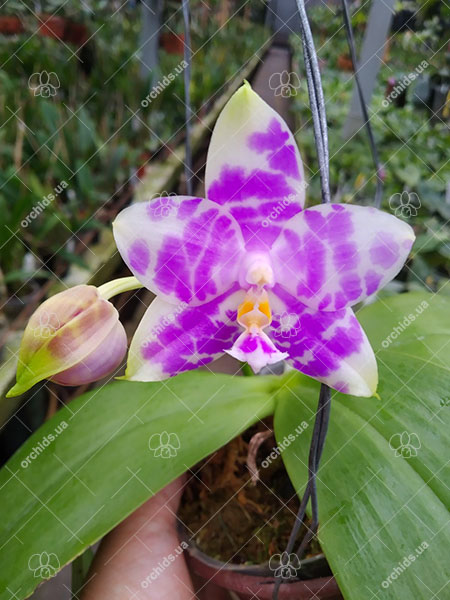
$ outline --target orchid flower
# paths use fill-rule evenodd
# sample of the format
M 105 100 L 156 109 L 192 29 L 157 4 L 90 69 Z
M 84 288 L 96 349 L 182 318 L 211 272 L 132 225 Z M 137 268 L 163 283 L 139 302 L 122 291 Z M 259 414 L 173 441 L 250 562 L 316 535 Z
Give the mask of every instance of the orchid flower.
M 231 98 L 220 115 L 213 132 L 207 157 L 205 183 L 207 199 L 184 196 L 161 198 L 132 205 L 121 212 L 112 226 L 120 254 L 137 279 L 157 296 L 147 310 L 132 340 L 125 377 L 131 380 L 148 381 L 161 380 L 210 363 L 225 352 L 249 364 L 256 373 L 263 367 L 285 359 L 296 369 L 342 392 L 367 397 L 375 394 L 378 377 L 375 356 L 366 336 L 350 307 L 373 294 L 393 278 L 403 266 L 414 240 L 412 227 L 393 216 L 374 208 L 337 204 L 321 205 L 304 210 L 305 184 L 302 161 L 292 134 L 283 119 L 245 83 Z

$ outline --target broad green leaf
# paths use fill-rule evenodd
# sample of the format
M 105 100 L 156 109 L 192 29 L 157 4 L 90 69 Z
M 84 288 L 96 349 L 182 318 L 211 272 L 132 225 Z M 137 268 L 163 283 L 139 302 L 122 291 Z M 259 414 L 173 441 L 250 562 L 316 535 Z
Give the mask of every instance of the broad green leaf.
M 44 569 L 39 570 L 39 565 L 48 559 L 55 570 L 72 560 L 127 516 L 147 499 L 194 464 L 229 441 L 252 424 L 273 412 L 273 391 L 277 383 L 273 377 L 248 378 L 197 372 L 192 372 L 161 383 L 117 382 L 81 396 L 60 411 L 31 436 L 0 472 L 0 502 L 3 516 L 0 534 L 0 599 L 5 600 L 26 598 L 45 576 Z
M 428 294 L 414 293 L 392 297 L 365 308 L 357 314 L 376 352 L 380 371 L 379 399 L 364 399 L 334 394 L 329 431 L 318 477 L 318 490 L 320 523 L 319 538 L 346 600 L 381 598 L 388 600 L 404 600 L 446 597 L 450 571 L 448 553 L 450 496 L 449 492 L 448 427 L 450 404 L 449 300 Z M 277 403 L 275 414 L 275 432 L 279 442 L 294 432 L 295 439 L 281 454 L 295 487 L 301 495 L 307 479 L 307 463 L 310 440 L 320 386 L 305 377 L 291 374 Z M 295 434 L 295 429 L 303 420 L 311 425 L 302 434 Z

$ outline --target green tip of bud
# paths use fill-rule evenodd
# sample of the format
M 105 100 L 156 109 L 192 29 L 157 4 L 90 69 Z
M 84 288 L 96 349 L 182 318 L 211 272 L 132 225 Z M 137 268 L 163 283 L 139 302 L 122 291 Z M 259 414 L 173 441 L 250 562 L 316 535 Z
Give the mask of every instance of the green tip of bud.
M 21 385 L 17 383 L 6 393 L 5 398 L 9 398 L 21 395 L 23 393 L 29 389 L 28 387 Z

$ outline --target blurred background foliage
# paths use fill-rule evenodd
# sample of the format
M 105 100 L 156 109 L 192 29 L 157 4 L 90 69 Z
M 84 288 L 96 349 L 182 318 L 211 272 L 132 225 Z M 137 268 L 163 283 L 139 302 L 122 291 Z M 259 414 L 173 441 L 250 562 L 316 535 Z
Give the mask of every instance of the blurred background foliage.
M 137 50 L 140 45 L 141 9 L 139 2 L 60 0 L 32 1 L 10 0 L 2 8 L 0 39 L 0 201 L 0 244 L 2 256 L 0 278 L 4 297 L 14 294 L 23 299 L 47 280 L 63 276 L 71 262 L 84 266 L 84 257 L 101 229 L 109 226 L 117 211 L 130 200 L 133 188 L 151 159 L 164 160 L 184 138 L 183 77 L 181 73 L 147 106 L 140 105 L 154 85 L 183 61 L 183 26 L 180 1 L 170 0 L 164 6 L 159 69 L 144 78 Z M 450 246 L 450 206 L 448 148 L 449 88 L 448 33 L 450 13 L 446 4 L 432 0 L 398 2 L 389 41 L 369 111 L 385 175 L 384 208 L 393 211 L 391 197 L 404 192 L 417 194 L 421 207 L 409 218 L 419 234 L 412 259 L 403 275 L 401 286 L 448 290 Z M 321 65 L 329 128 L 331 182 L 335 202 L 372 203 L 375 188 L 372 161 L 364 130 L 345 141 L 340 134 L 350 106 L 353 82 L 339 2 L 312 2 L 309 11 Z M 270 36 L 264 25 L 266 5 L 259 0 L 231 2 L 191 0 L 193 49 L 192 102 L 197 119 L 202 119 L 224 86 Z M 310 175 L 309 202 L 320 201 L 316 159 L 313 134 L 299 37 L 293 36 L 293 70 L 301 75 L 301 87 L 296 91 L 292 108 L 298 131 L 296 136 Z M 351 2 L 358 51 L 361 46 L 371 3 Z M 424 59 L 430 66 L 392 102 L 384 107 L 383 100 L 404 76 L 414 71 Z M 34 93 L 39 73 L 57 80 L 50 94 Z M 44 201 L 50 206 L 23 224 L 25 218 Z M 60 26 L 67 27 L 63 43 L 51 34 Z M 20 30 L 13 32 L 15 25 L 6 18 L 19 20 Z M 47 29 L 41 22 L 56 13 Z
M 389 41 L 382 58 L 382 63 L 369 109 L 369 114 L 384 175 L 383 208 L 407 220 L 415 228 L 417 236 L 411 259 L 398 280 L 392 282 L 385 293 L 418 288 L 450 294 L 450 288 L 447 284 L 450 273 L 450 219 L 449 102 L 450 69 L 448 37 L 450 12 L 444 2 L 402 2 L 397 4 Z M 372 204 L 375 193 L 374 167 L 366 132 L 364 128 L 348 139 L 342 137 L 342 130 L 349 111 L 354 82 L 345 31 L 340 18 L 324 6 L 316 6 L 309 11 L 320 61 L 329 129 L 330 173 L 333 201 L 360 204 Z M 297 122 L 297 140 L 308 169 L 310 184 L 307 195 L 312 203 L 320 202 L 320 181 L 316 174 L 318 169 L 300 39 L 293 35 L 294 57 L 294 70 L 302 74 L 300 87 L 294 97 L 293 111 Z M 353 3 L 353 19 L 357 49 L 361 47 L 369 9 L 362 3 Z M 415 72 L 424 59 L 429 65 L 390 102 L 384 101 L 396 85 L 403 89 L 402 78 Z M 402 193 L 404 203 L 410 203 L 411 211 L 398 209 Z
M 140 103 L 164 75 L 173 72 L 183 59 L 183 26 L 180 1 L 165 3 L 159 69 L 143 78 L 137 50 L 140 45 L 141 9 L 138 3 L 97 0 L 92 2 L 49 0 L 40 3 L 39 14 L 35 3 L 10 0 L 3 6 L 0 28 L 0 156 L 0 212 L 3 225 L 0 229 L 3 281 L 8 293 L 24 297 L 54 273 L 62 276 L 69 263 L 85 264 L 82 256 L 100 228 L 109 226 L 121 196 L 126 195 L 152 157 L 164 158 L 184 137 L 183 75 L 179 74 L 146 108 Z M 217 1 L 206 3 L 195 0 L 191 3 L 193 64 L 192 77 L 192 105 L 200 120 L 217 94 L 266 40 L 260 2 L 252 2 L 228 20 Z M 44 202 L 51 206 L 22 226 L 23 222 L 33 209 Z M 53 86 L 47 96 L 34 88 L 48 82 Z M 63 41 L 57 40 L 51 32 L 58 32 L 65 26 Z M 47 27 L 41 23 L 57 11 Z M 59 192 L 62 181 L 68 185 Z M 255 14 L 260 23 L 254 23 Z

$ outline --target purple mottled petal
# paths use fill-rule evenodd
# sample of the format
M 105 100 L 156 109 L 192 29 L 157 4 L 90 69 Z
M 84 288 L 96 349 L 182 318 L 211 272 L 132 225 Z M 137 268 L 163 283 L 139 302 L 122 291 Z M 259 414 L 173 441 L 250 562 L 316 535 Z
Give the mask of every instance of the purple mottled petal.
M 140 381 L 153 381 L 165 379 L 179 373 L 206 365 L 216 359 L 232 346 L 241 330 L 236 321 L 237 308 L 244 298 L 244 292 L 240 291 L 236 285 L 232 290 L 207 303 L 194 308 L 182 302 L 178 305 L 170 304 L 159 298 L 155 299 L 147 310 L 134 335 L 130 348 L 126 373 L 128 379 Z
M 303 304 L 277 285 L 269 293 L 273 314 L 271 329 L 271 336 L 278 348 L 289 353 L 289 361 L 298 370 L 341 392 L 364 397 L 371 397 L 376 391 L 378 377 L 375 356 L 365 333 L 356 318 L 351 308 L 346 308 L 332 312 L 318 311 Z
M 373 208 L 331 204 L 313 207 L 294 217 L 285 227 L 271 251 L 275 280 L 305 304 L 319 310 L 334 311 L 353 305 L 374 293 L 395 277 L 404 264 L 415 238 L 413 230 L 409 225 L 392 215 Z
M 241 231 L 238 224 L 225 208 L 205 199 L 180 196 L 165 198 L 157 198 L 149 202 L 135 204 L 120 212 L 113 225 L 114 235 L 120 254 L 134 275 L 149 289 L 171 303 L 185 302 L 192 305 L 203 304 L 218 296 L 230 288 L 238 278 L 238 273 L 244 247 Z
M 227 207 L 241 226 L 247 249 L 264 250 L 270 248 L 280 233 L 283 224 L 301 211 L 304 203 L 305 187 L 302 161 L 292 134 L 283 119 L 256 94 L 247 82 L 232 96 L 219 117 L 213 132 L 208 153 L 205 178 L 207 198 Z

